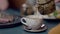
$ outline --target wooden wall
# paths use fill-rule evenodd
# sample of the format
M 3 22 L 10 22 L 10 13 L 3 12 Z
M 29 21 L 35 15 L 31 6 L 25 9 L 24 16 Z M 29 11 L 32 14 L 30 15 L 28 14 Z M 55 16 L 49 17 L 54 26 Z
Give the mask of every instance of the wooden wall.
M 13 8 L 21 8 L 21 6 L 24 2 L 25 3 L 26 0 L 9 0 L 9 6 Z

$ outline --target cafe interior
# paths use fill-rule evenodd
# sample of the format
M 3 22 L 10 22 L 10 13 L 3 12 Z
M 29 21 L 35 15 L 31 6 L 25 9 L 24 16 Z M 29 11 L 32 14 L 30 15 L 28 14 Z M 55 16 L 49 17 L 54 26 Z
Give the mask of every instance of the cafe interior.
M 60 34 L 60 0 L 0 0 L 0 34 Z

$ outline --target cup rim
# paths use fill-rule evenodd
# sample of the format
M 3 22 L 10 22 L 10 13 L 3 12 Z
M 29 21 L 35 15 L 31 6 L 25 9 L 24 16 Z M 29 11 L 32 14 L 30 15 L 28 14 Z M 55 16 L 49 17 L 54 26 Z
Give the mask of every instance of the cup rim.
M 35 15 L 30 15 L 25 17 L 25 18 L 29 18 L 29 19 L 44 19 L 42 17 L 34 17 Z M 30 16 L 32 16 L 30 17 Z

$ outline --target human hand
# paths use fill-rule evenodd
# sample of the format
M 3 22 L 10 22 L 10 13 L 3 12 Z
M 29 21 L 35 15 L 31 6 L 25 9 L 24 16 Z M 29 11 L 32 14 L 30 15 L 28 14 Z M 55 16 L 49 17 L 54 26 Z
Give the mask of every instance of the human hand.
M 55 0 L 55 2 L 60 2 L 60 0 Z

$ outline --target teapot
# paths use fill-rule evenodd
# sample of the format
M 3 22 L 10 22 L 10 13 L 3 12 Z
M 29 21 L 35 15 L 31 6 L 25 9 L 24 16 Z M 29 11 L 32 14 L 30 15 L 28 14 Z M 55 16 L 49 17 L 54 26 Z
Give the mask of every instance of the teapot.
M 41 17 L 44 18 L 48 18 L 48 15 L 42 15 L 40 11 L 39 13 L 39 7 L 38 9 L 39 5 L 37 1 L 38 0 L 35 0 L 35 4 L 34 1 L 31 5 L 31 2 L 29 0 L 30 3 L 28 3 L 28 1 L 22 5 L 23 8 L 21 9 L 23 9 L 20 14 L 21 16 L 25 16 L 24 15 L 26 16 L 31 15 L 32 15 L 39 18 Z M 27 15 L 25 15 L 25 13 L 29 13 Z

